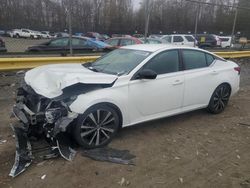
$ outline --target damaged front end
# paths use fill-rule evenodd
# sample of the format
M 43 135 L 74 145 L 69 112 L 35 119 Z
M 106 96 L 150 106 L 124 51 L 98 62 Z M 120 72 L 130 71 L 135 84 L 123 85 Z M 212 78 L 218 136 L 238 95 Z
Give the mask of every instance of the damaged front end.
M 78 114 L 71 112 L 68 106 L 74 100 L 66 98 L 62 100 L 57 98 L 51 99 L 42 96 L 36 93 L 31 87 L 26 84 L 22 84 L 24 85 L 18 89 L 16 103 L 13 108 L 13 113 L 15 117 L 20 121 L 11 127 L 15 133 L 16 145 L 16 152 L 15 163 L 9 175 L 15 177 L 24 171 L 32 162 L 33 157 L 32 154 L 32 146 L 29 140 L 37 140 L 43 137 L 49 143 L 50 149 L 50 155 L 47 155 L 47 158 L 54 156 L 61 156 L 65 159 L 71 161 L 76 153 L 69 145 L 70 140 L 66 133 L 70 124 L 77 118 Z

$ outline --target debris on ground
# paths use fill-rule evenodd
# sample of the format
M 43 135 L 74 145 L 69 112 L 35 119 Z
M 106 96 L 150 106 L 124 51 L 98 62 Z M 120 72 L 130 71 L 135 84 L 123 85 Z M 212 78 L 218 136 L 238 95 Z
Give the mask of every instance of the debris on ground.
M 222 173 L 220 172 L 218 172 L 218 174 L 221 178 L 222 177 Z
M 120 150 L 107 147 L 103 148 L 99 148 L 91 150 L 85 150 L 82 152 L 82 156 L 90 158 L 94 160 L 101 161 L 110 162 L 120 164 L 131 165 L 135 165 L 134 161 L 132 160 L 137 156 L 130 154 L 131 153 L 127 150 Z
M 42 176 L 41 179 L 44 180 L 46 178 L 46 174 Z
M 180 160 L 180 157 L 176 157 L 173 159 L 177 160 Z
M 237 125 L 241 125 L 245 126 L 250 127 L 250 124 L 244 123 L 240 123 Z
M 0 138 L 0 145 L 6 143 L 8 141 L 6 140 L 1 140 Z
M 237 158 L 240 159 L 241 159 L 240 155 L 237 155 Z
M 117 183 L 121 186 L 126 186 L 130 185 L 130 182 L 128 181 L 123 177 L 122 177 L 121 181 L 120 181 Z
M 183 183 L 183 178 L 180 177 L 179 180 L 180 183 Z

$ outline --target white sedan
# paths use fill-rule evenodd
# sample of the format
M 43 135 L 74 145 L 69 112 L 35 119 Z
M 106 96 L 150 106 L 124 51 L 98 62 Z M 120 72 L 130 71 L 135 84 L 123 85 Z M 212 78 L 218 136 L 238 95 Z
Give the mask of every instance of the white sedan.
M 195 48 L 171 46 L 162 44 L 156 45 L 137 45 L 124 47 L 111 52 L 92 63 L 82 64 L 71 64 L 49 65 L 36 68 L 27 72 L 25 76 L 25 84 L 19 93 L 18 97 L 22 97 L 22 101 L 18 101 L 14 110 L 16 116 L 20 116 L 20 110 L 26 115 L 26 118 L 18 117 L 30 129 L 34 129 L 38 130 L 39 125 L 47 137 L 55 139 L 57 134 L 67 131 L 70 127 L 71 132 L 78 143 L 86 148 L 92 148 L 104 146 L 109 143 L 117 132 L 119 128 L 129 126 L 147 121 L 183 113 L 194 110 L 205 108 L 210 112 L 215 114 L 220 113 L 225 109 L 231 96 L 235 94 L 239 89 L 240 73 L 240 67 L 235 63 L 217 56 L 207 51 Z

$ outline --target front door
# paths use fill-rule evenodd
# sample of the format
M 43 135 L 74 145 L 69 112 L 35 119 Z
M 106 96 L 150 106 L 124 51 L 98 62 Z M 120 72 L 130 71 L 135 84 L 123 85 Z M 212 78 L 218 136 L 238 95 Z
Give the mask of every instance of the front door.
M 152 58 L 149 62 L 145 64 L 142 69 L 149 69 L 155 71 L 157 74 L 157 78 L 153 80 L 132 79 L 129 84 L 129 105 L 131 109 L 130 112 L 131 112 L 130 116 L 132 121 L 136 121 L 137 117 L 132 114 L 135 109 L 142 116 L 147 116 L 154 115 L 165 112 L 180 109 L 183 101 L 184 79 L 183 71 L 180 71 L 179 56 L 178 50 L 171 50 L 167 51 L 164 51 Z

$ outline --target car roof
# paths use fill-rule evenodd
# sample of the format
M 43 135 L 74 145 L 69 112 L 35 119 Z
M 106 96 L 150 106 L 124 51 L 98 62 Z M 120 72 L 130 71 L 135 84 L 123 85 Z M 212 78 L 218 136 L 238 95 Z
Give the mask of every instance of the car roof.
M 197 48 L 190 47 L 184 46 L 181 47 L 179 46 L 168 44 L 136 44 L 138 45 L 135 45 L 125 46 L 121 48 L 123 49 L 139 50 L 142 51 L 155 52 L 159 50 L 163 50 L 166 49 L 164 50 L 173 49 L 193 49 L 197 50 Z

